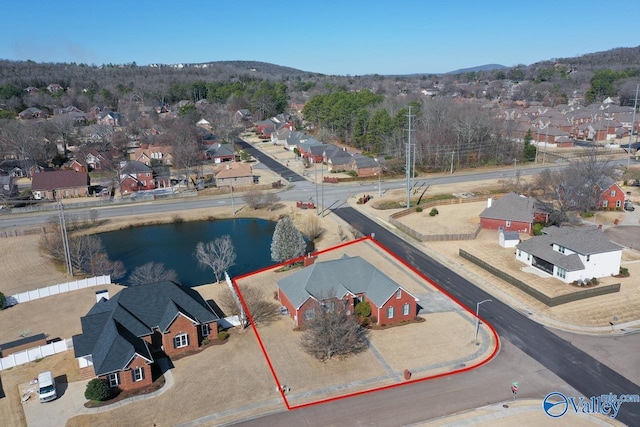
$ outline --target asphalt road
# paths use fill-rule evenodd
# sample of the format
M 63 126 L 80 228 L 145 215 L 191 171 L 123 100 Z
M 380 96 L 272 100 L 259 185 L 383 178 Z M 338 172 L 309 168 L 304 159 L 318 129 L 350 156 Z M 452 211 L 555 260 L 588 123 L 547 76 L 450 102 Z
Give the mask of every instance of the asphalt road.
M 482 316 L 493 325 L 501 338 L 509 341 L 522 351 L 536 360 L 586 397 L 597 396 L 611 392 L 615 394 L 640 394 L 639 386 L 571 344 L 502 302 L 494 298 L 492 302 L 482 305 Z M 351 208 L 342 208 L 333 212 L 367 236 L 374 232 L 376 239 L 392 251 L 409 262 L 426 276 L 438 284 L 454 298 L 466 306 L 474 309 L 477 302 L 493 297 L 451 270 L 440 264 L 378 224 Z M 631 426 L 640 425 L 640 404 L 627 404 L 622 406 L 617 419 Z
M 566 340 L 576 338 L 570 334 L 563 334 L 567 339 L 555 334 L 485 292 L 451 270 L 435 261 L 391 232 L 351 208 L 341 208 L 333 212 L 365 235 L 374 233 L 377 240 L 410 263 L 461 303 L 473 309 L 478 301 L 492 298 L 492 302 L 482 305 L 481 316 L 496 328 L 502 343 L 501 351 L 496 359 L 487 365 L 467 373 L 419 383 L 280 413 L 273 414 L 244 422 L 240 425 L 257 426 L 296 425 L 407 425 L 510 399 L 509 386 L 514 379 L 520 382 L 520 397 L 541 399 L 548 393 L 557 391 L 569 396 L 599 396 L 603 394 L 640 394 L 640 387 Z M 630 426 L 640 425 L 640 404 L 628 403 L 622 405 L 616 419 Z M 417 343 L 424 346 L 428 352 L 428 343 Z

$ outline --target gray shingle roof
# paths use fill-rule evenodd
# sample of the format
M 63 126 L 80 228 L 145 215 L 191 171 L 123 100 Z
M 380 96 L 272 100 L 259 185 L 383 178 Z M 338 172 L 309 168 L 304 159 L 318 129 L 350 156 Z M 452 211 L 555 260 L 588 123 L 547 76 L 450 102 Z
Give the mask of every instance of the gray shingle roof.
M 131 174 L 135 175 L 141 173 L 151 173 L 152 169 L 145 164 L 139 161 L 134 160 L 130 160 L 125 163 L 125 165 L 121 168 L 120 173 L 122 175 Z
M 207 323 L 220 320 L 200 295 L 194 290 L 170 281 L 164 281 L 125 288 L 109 300 L 102 300 L 94 305 L 87 315 L 81 318 L 83 334 L 73 336 L 75 358 L 91 354 L 96 375 L 101 375 L 124 369 L 136 353 L 151 361 L 153 360 L 147 344 L 141 337 L 152 334 L 154 328 L 158 327 L 162 331 L 166 331 L 177 315 L 181 313 L 199 323 Z
M 522 242 L 515 247 L 518 249 L 563 268 L 568 271 L 578 271 L 584 269 L 584 265 L 578 255 L 590 255 L 621 250 L 620 246 L 610 241 L 604 236 L 603 232 L 596 227 L 548 227 L 543 230 L 543 235 L 534 237 Z M 566 255 L 561 253 L 553 249 L 553 243 L 569 249 L 578 254 Z
M 533 222 L 535 212 L 548 212 L 547 207 L 536 199 L 520 196 L 512 192 L 499 199 L 492 202 L 491 206 L 487 208 L 480 214 L 480 218 L 486 218 L 524 222 Z
M 403 288 L 371 264 L 360 257 L 350 257 L 346 255 L 339 259 L 315 263 L 298 272 L 278 281 L 278 286 L 296 308 L 300 307 L 307 299 L 312 298 L 319 300 L 324 300 L 334 298 L 342 298 L 346 295 L 365 294 L 376 306 L 380 307 L 401 288 L 406 292 Z

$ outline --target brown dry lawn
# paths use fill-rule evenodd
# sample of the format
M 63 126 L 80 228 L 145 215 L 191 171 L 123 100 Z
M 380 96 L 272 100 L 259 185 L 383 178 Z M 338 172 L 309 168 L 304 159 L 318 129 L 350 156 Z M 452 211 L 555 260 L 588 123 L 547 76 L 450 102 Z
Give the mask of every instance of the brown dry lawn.
M 113 296 L 120 288 L 118 284 L 75 291 L 22 304 L 0 311 L 0 343 L 18 339 L 21 332 L 28 330 L 33 334 L 44 332 L 50 338 L 69 338 L 73 335 L 81 332 L 80 317 L 84 316 L 95 302 L 95 290 L 107 288 Z M 39 235 L 0 238 L 0 290 L 9 295 L 71 280 L 61 268 L 39 250 Z M 3 389 L 7 397 L 0 400 L 0 419 L 13 421 L 7 425 L 26 425 L 18 388 L 19 384 L 28 382 L 47 366 L 57 375 L 65 373 L 70 381 L 77 380 L 77 363 L 73 357 L 73 352 L 69 351 L 58 355 L 0 372 Z M 223 380 L 218 386 L 226 389 L 227 385 L 236 385 L 243 376 L 242 372 L 252 372 L 251 378 L 260 379 L 262 370 L 263 357 L 257 346 L 252 353 L 255 339 L 251 334 L 234 334 L 228 344 L 212 347 L 202 353 L 210 355 L 206 362 L 215 375 L 220 375 Z M 198 374 L 204 369 L 195 362 L 204 356 L 198 355 L 176 362 L 176 366 L 187 364 L 193 359 L 196 367 L 192 369 L 175 370 L 176 391 L 188 386 L 180 384 L 182 374 L 186 376 L 185 382 L 202 386 L 198 392 L 189 389 L 189 394 L 205 396 L 203 401 L 194 400 L 193 411 L 184 411 L 185 400 L 174 396 L 165 403 L 166 412 L 160 418 L 172 419 L 180 413 L 191 419 L 199 413 L 211 413 L 211 407 L 230 409 L 245 402 L 244 392 L 233 393 L 238 399 L 230 399 L 228 393 L 201 393 L 210 388 L 210 384 L 199 383 L 210 377 Z M 353 238 L 347 228 L 331 217 L 318 218 L 311 212 L 297 210 L 292 203 L 284 203 L 276 210 L 243 210 L 235 216 L 250 216 L 277 221 L 280 215 L 292 215 L 300 229 L 307 227 L 310 222 L 319 221 L 319 226 L 325 230 L 316 243 L 318 248 L 330 247 L 340 242 L 341 238 Z M 205 220 L 213 216 L 218 219 L 232 217 L 231 207 L 184 211 L 179 215 L 184 221 Z M 105 222 L 89 232 L 101 232 L 133 226 L 150 224 L 148 218 L 141 216 L 132 216 L 128 218 Z M 222 362 L 237 360 L 232 356 L 246 352 L 249 359 L 255 352 L 255 361 L 248 366 Z M 157 215 L 152 223 L 163 223 L 175 221 L 173 214 Z M 85 423 L 82 416 L 73 425 L 95 425 L 96 416 L 86 416 L 90 420 Z M 270 381 L 263 386 L 269 391 L 262 395 L 265 399 L 274 398 L 271 388 L 273 381 L 267 376 Z M 149 419 L 146 415 L 132 422 L 145 425 Z M 128 405 L 116 413 L 121 417 L 128 412 Z M 261 390 L 259 385 L 250 385 L 250 389 Z M 100 425 L 114 425 L 122 423 L 106 422 Z M 165 424 L 159 419 L 157 425 L 173 425 L 174 423 Z M 224 349 L 219 359 L 218 351 Z M 257 393 L 256 398 L 260 399 L 262 394 Z
M 480 352 L 474 342 L 474 318 L 460 306 L 452 304 L 448 311 L 420 315 L 427 321 L 380 330 L 372 330 L 370 339 L 374 348 L 342 360 L 334 358 L 322 364 L 304 352 L 299 345 L 301 331 L 292 331 L 294 324 L 290 316 L 283 316 L 273 324 L 257 327 L 260 336 L 280 382 L 292 389 L 288 399 L 290 404 L 297 405 L 345 394 L 344 385 L 348 384 L 350 393 L 402 382 L 402 376 L 405 369 L 415 372 L 413 379 L 422 378 L 457 369 L 462 362 L 468 366 L 486 359 L 491 353 L 496 343 L 488 330 L 483 326 L 481 341 L 489 340 Z M 374 265 L 415 296 L 424 298 L 423 305 L 433 298 L 442 297 L 438 289 L 418 275 L 410 271 L 389 254 L 372 242 L 367 240 L 333 250 L 319 256 L 316 262 L 337 259 L 345 255 L 352 256 L 358 255 Z M 300 270 L 295 269 L 284 272 L 273 269 L 258 274 L 236 280 L 240 291 L 252 287 L 264 288 L 264 294 L 272 298 L 277 281 Z

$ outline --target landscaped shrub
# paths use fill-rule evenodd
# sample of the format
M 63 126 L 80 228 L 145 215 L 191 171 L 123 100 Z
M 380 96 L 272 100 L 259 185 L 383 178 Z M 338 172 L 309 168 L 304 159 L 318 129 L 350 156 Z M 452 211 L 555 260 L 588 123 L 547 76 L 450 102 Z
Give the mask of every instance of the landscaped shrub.
M 423 211 L 423 208 L 419 206 L 417 207 L 416 208 L 416 212 L 418 212 L 418 213 Z
M 430 212 L 429 211 L 429 215 L 433 217 L 434 216 L 438 215 L 439 212 L 438 211 L 436 208 L 432 208 Z
M 370 323 L 375 324 L 377 324 L 377 317 L 375 316 L 370 316 Z
M 204 337 L 201 343 L 202 346 L 207 346 L 205 345 L 209 344 L 209 340 L 206 336 L 205 339 Z
M 358 317 L 363 318 L 367 318 L 371 316 L 371 312 L 372 312 L 370 303 L 367 301 L 360 301 L 355 307 L 355 312 Z
M 539 236 L 542 235 L 543 224 L 539 223 L 535 223 L 533 226 L 533 233 L 535 236 Z
M 596 277 L 594 277 L 590 280 L 590 284 L 593 285 L 597 285 L 598 283 L 598 281 Z
M 229 336 L 229 333 L 226 331 L 220 331 L 217 336 L 218 339 L 222 341 L 226 340 Z
M 89 400 L 98 401 L 103 401 L 107 399 L 110 395 L 110 391 L 109 380 L 103 379 L 93 378 L 87 385 L 85 392 L 85 398 Z
M 629 272 L 628 268 L 622 267 L 620 267 L 619 275 L 620 273 L 620 275 L 625 277 L 629 276 Z
M 5 295 L 1 292 L 0 293 L 0 310 L 4 309 L 6 304 L 6 299 Z

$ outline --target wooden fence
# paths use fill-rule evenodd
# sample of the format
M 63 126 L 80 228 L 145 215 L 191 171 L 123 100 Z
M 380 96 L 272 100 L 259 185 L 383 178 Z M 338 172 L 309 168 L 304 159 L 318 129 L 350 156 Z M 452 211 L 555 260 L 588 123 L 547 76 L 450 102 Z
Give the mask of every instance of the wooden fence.
M 398 220 L 399 218 L 416 212 L 416 206 L 401 211 L 391 215 L 389 218 L 390 223 L 407 234 L 423 242 L 430 241 L 446 241 L 469 240 L 474 240 L 482 229 L 479 224 L 474 232 L 469 233 L 449 234 L 440 234 L 436 235 L 430 234 L 423 234 Z M 471 203 L 483 201 L 487 200 L 487 197 L 460 198 L 456 198 L 434 201 L 419 205 L 424 210 L 438 206 Z M 501 197 L 498 195 L 493 195 L 494 199 Z

